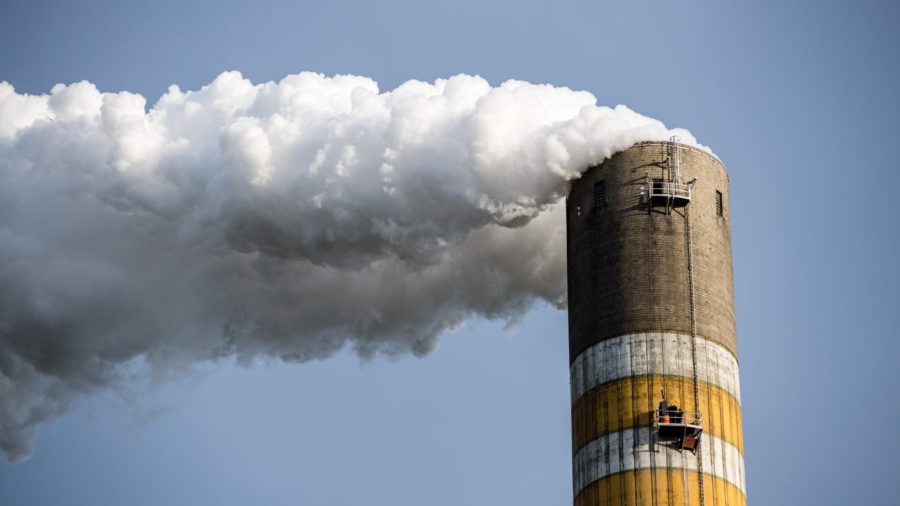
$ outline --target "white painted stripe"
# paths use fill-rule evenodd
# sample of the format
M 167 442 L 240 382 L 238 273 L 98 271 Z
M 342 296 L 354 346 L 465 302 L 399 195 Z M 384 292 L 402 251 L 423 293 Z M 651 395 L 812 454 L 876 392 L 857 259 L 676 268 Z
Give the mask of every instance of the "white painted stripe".
M 671 468 L 698 471 L 697 455 L 686 450 L 681 451 L 659 444 L 649 444 L 654 436 L 652 427 L 643 427 L 611 433 L 588 443 L 575 456 L 573 461 L 574 485 L 574 492 L 576 496 L 585 488 L 593 482 L 613 474 L 625 471 L 654 468 L 659 469 Z M 717 437 L 705 434 L 701 437 L 700 454 L 703 465 L 703 472 L 727 481 L 739 489 L 746 495 L 743 458 L 737 448 Z
M 632 376 L 651 374 L 658 374 L 693 377 L 693 368 L 691 354 L 691 335 L 666 332 L 648 332 L 624 335 L 599 342 L 578 355 L 570 367 L 571 387 L 571 397 L 573 405 L 589 390 L 604 383 Z M 736 359 L 725 347 L 712 341 L 697 337 L 697 362 L 699 379 L 717 386 L 730 393 L 740 403 L 739 371 Z

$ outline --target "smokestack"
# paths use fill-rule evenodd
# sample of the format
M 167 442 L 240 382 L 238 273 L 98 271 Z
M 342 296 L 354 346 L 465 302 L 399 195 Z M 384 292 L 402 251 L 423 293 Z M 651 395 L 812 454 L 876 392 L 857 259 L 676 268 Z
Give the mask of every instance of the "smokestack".
M 709 153 L 675 141 L 667 142 L 642 142 L 612 156 L 573 183 L 567 202 L 569 334 L 571 371 L 574 505 L 707 505 L 746 505 L 740 396 L 734 314 L 728 190 L 728 177 L 722 163 Z

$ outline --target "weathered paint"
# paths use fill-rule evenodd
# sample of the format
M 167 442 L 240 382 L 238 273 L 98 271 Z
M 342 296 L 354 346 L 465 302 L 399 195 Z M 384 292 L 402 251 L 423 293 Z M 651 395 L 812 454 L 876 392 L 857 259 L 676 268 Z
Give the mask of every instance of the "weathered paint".
M 734 315 L 729 210 L 728 177 L 719 159 L 691 147 L 649 141 L 617 153 L 573 182 L 567 201 L 567 240 L 570 366 L 576 505 L 662 505 L 743 506 L 745 502 L 739 373 Z M 667 400 L 685 410 L 702 412 L 703 433 L 698 456 L 651 441 L 651 414 L 662 400 L 664 388 Z M 690 204 L 670 211 L 647 205 L 648 181 L 671 174 L 670 153 L 677 148 L 684 182 L 693 182 Z M 602 185 L 602 201 L 597 199 L 596 185 Z
M 647 375 L 630 377 L 603 384 L 586 392 L 573 406 L 572 419 L 573 453 L 589 442 L 605 434 L 619 430 L 651 425 L 657 406 L 653 400 L 663 388 L 667 393 L 668 402 L 686 411 L 704 413 L 703 429 L 705 434 L 716 436 L 735 446 L 743 454 L 740 404 L 729 392 L 709 383 L 701 383 L 699 390 L 700 406 L 695 405 L 692 379 L 680 376 Z
M 691 347 L 691 336 L 672 332 L 643 332 L 619 336 L 596 343 L 577 356 L 570 367 L 572 403 L 576 403 L 586 391 L 608 382 L 634 376 L 653 374 L 679 376 L 693 378 L 693 369 Z M 713 341 L 698 337 L 696 341 L 697 367 L 698 379 L 722 388 L 740 402 L 739 372 L 737 360 L 725 347 Z
M 655 471 L 644 469 L 615 474 L 589 484 L 575 497 L 574 506 L 700 506 L 699 481 L 699 473 L 691 471 L 676 471 L 660 468 Z M 724 480 L 704 474 L 704 492 L 706 505 L 716 505 L 743 506 L 747 504 L 745 494 L 735 486 Z
M 698 457 L 693 453 L 668 447 L 662 443 L 656 443 L 652 427 L 644 427 L 610 433 L 590 442 L 577 452 L 573 461 L 574 483 L 574 491 L 576 495 L 592 482 L 617 473 L 634 470 L 667 468 L 698 471 Z M 736 447 L 713 435 L 704 435 L 699 450 L 699 456 L 702 460 L 703 472 L 728 482 L 745 493 L 743 458 Z

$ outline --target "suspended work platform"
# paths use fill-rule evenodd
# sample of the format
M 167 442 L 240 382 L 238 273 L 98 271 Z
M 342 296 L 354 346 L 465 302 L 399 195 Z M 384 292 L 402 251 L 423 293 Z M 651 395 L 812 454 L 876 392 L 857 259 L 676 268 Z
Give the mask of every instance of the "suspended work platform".
M 650 206 L 664 206 L 668 208 L 677 208 L 684 207 L 690 202 L 691 198 L 692 183 L 685 183 L 674 181 L 669 181 L 662 179 L 655 179 L 647 183 L 649 190 Z
M 652 178 L 649 172 L 645 174 L 645 183 L 641 188 L 641 195 L 646 197 L 647 208 L 650 213 L 654 207 L 665 207 L 665 214 L 670 214 L 672 209 L 685 207 L 690 203 L 692 190 L 696 179 L 685 182 L 682 175 L 681 166 L 681 156 L 678 145 L 678 137 L 673 135 L 668 146 L 668 157 L 659 164 L 662 177 Z
M 703 429 L 701 413 L 697 412 L 688 412 L 672 409 L 665 411 L 654 411 L 654 425 L 659 442 L 672 443 L 674 447 L 680 450 L 684 449 L 695 452 L 699 445 Z

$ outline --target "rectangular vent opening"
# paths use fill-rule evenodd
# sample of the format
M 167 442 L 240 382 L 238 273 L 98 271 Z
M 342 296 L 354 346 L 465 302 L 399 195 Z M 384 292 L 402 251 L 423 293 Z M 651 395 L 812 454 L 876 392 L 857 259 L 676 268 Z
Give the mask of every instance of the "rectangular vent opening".
M 596 209 L 600 210 L 605 208 L 607 204 L 606 195 L 606 190 L 605 181 L 601 180 L 601 181 L 596 182 L 594 186 L 595 208 Z

